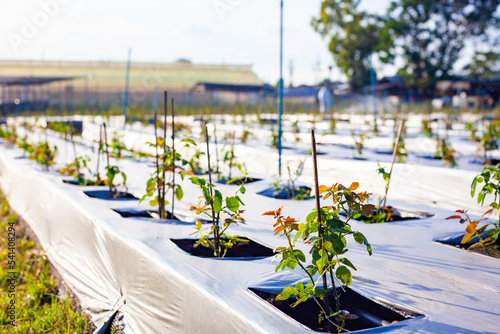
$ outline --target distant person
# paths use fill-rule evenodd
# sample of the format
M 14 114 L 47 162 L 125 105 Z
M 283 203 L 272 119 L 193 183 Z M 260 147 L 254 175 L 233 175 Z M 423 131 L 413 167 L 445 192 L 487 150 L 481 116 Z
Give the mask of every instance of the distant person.
M 332 93 L 329 88 L 326 84 L 321 87 L 321 88 L 318 94 L 318 98 L 320 107 L 320 112 L 324 114 L 324 113 L 328 113 L 331 111 L 332 99 Z

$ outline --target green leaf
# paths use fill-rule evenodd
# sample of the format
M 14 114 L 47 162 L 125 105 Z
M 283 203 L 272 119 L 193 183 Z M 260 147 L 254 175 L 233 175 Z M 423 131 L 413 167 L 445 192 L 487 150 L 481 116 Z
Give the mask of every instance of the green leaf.
M 478 177 L 475 177 L 472 183 L 471 188 L 471 197 L 474 197 L 475 194 L 478 181 Z
M 370 256 L 371 254 L 372 256 L 372 248 L 365 236 L 360 232 L 356 232 L 353 236 L 355 241 L 359 244 L 363 244 L 366 245 L 367 250 Z
M 343 266 L 341 266 L 337 268 L 336 273 L 336 277 L 341 281 L 348 286 L 352 283 L 352 275 L 350 271 L 347 267 Z
M 222 208 L 223 198 L 221 193 L 219 190 L 215 189 L 214 191 L 213 208 L 215 213 L 220 213 L 220 212 Z
M 176 199 L 179 201 L 181 201 L 183 197 L 183 191 L 181 187 L 180 186 L 176 188 L 175 193 Z
M 298 258 L 300 261 L 305 262 L 306 260 L 305 256 L 303 252 L 299 250 L 294 250 L 294 253 L 293 251 L 294 256 Z
M 309 223 L 316 219 L 317 217 L 317 213 L 316 211 L 312 211 L 306 218 L 306 222 Z
M 339 261 L 349 267 L 355 270 L 357 270 L 351 262 L 346 258 L 341 258 Z
M 204 186 L 201 187 L 203 194 L 204 197 L 207 202 L 210 202 L 210 193 L 208 188 Z
M 196 177 L 191 177 L 190 179 L 193 184 L 200 186 L 204 186 L 206 184 L 206 180 L 204 178 Z
M 238 208 L 239 210 L 240 203 L 237 197 L 233 196 L 231 197 L 227 197 L 226 200 L 226 205 L 229 210 L 233 212 L 237 212 Z

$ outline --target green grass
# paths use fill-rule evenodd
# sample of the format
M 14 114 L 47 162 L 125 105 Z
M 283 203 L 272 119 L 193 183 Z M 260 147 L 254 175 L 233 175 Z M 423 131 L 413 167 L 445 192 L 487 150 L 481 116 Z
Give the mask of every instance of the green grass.
M 10 292 L 10 281 L 6 280 L 11 276 L 7 273 L 13 269 L 9 267 L 9 252 L 8 247 L 9 227 L 13 227 L 16 231 L 20 230 L 16 214 L 9 211 L 8 203 L 4 195 L 0 193 L 0 283 L 0 333 L 92 333 L 89 321 L 85 314 L 80 315 L 73 310 L 73 303 L 67 296 L 63 299 L 58 297 L 58 291 L 54 277 L 50 274 L 49 265 L 43 251 L 36 247 L 34 242 L 16 234 L 15 259 L 15 272 L 20 274 L 15 286 L 15 296 L 12 300 Z M 11 301 L 15 299 L 16 313 L 15 326 L 10 325 L 10 319 L 6 309 Z

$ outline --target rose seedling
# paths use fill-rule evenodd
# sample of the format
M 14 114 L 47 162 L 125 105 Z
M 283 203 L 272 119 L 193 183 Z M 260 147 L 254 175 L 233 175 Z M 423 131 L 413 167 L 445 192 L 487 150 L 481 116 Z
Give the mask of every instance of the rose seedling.
M 473 249 L 478 247 L 482 247 L 488 255 L 500 257 L 500 252 L 497 251 L 499 247 L 496 243 L 500 234 L 500 165 L 493 167 L 484 167 L 483 171 L 478 175 L 474 179 L 471 186 L 471 197 L 476 196 L 477 186 L 483 184 L 482 188 L 477 193 L 477 203 L 483 205 L 488 195 L 493 195 L 493 201 L 488 205 L 490 209 L 486 211 L 480 219 L 476 220 L 472 220 L 467 214 L 467 210 L 457 210 L 458 215 L 452 215 L 446 219 L 459 219 L 461 223 L 467 223 L 466 232 L 460 243 L 466 243 L 477 237 L 477 241 L 467 249 Z M 487 220 L 486 216 L 496 210 L 497 216 L 493 222 L 479 226 L 480 222 Z
M 275 211 L 266 211 L 263 215 L 273 216 L 275 220 L 274 229 L 275 235 L 284 235 L 288 245 L 275 249 L 281 259 L 274 271 L 300 268 L 308 277 L 308 282 L 304 285 L 301 281 L 293 287 L 287 287 L 278 295 L 277 300 L 285 300 L 293 296 L 297 299 L 292 308 L 312 297 L 320 308 L 319 321 L 327 321 L 330 333 L 331 326 L 335 326 L 340 333 L 346 320 L 357 318 L 357 316 L 341 309 L 337 285 L 343 290 L 342 284 L 349 286 L 352 282 L 352 271 L 357 269 L 346 256 L 348 237 L 353 237 L 354 241 L 360 244 L 364 244 L 369 254 L 373 254 L 371 246 L 363 234 L 352 230 L 348 222 L 357 214 L 369 215 L 374 206 L 369 204 L 364 204 L 369 196 L 366 192 L 355 192 L 360 184 L 354 183 L 348 188 L 336 182 L 332 187 L 319 186 L 319 193 L 323 194 L 323 200 L 332 199 L 332 205 L 321 207 L 319 220 L 317 210 L 313 210 L 307 217 L 305 222 L 301 223 L 296 219 L 282 215 L 282 207 Z M 299 239 L 309 246 L 310 258 L 306 258 L 305 254 L 294 245 Z M 332 309 L 329 303 L 329 291 L 333 291 L 335 305 Z M 342 210 L 346 215 L 345 222 L 339 215 Z
M 240 215 L 245 211 L 240 208 L 244 205 L 237 193 L 245 193 L 245 189 L 242 183 L 234 195 L 224 199 L 222 193 L 216 189 L 215 184 L 207 183 L 206 179 L 198 177 L 190 177 L 191 182 L 199 187 L 203 193 L 197 206 L 193 206 L 189 209 L 196 211 L 197 215 L 203 214 L 209 218 L 212 222 L 212 226 L 209 230 L 205 229 L 199 221 L 194 225 L 196 230 L 193 234 L 198 235 L 199 238 L 194 247 L 202 245 L 213 250 L 215 257 L 224 257 L 229 249 L 237 243 L 242 242 L 247 242 L 247 240 L 240 238 L 236 235 L 229 235 L 227 231 L 231 224 L 244 223 L 244 218 Z

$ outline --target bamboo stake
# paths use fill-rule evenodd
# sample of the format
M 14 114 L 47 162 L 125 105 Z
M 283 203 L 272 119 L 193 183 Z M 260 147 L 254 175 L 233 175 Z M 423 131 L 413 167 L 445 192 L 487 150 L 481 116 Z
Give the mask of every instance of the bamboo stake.
M 228 179 L 226 183 L 228 183 L 231 181 L 233 162 L 234 156 L 234 152 L 235 136 L 235 132 L 233 132 L 233 135 L 231 145 L 231 153 L 229 165 L 229 174 Z
M 158 137 L 157 130 L 157 110 L 155 110 L 154 115 L 154 131 L 155 137 L 156 163 L 157 173 L 156 178 L 158 194 L 158 214 L 161 220 L 162 218 L 163 220 L 163 211 L 161 203 L 161 185 L 160 183 L 161 181 L 159 173 L 160 164 L 159 161 Z
M 219 257 L 219 231 L 218 224 L 216 227 L 215 218 L 215 212 L 213 206 L 213 200 L 212 179 L 211 174 L 210 159 L 209 140 L 208 131 L 208 127 L 206 124 L 205 129 L 205 136 L 207 147 L 207 157 L 208 165 L 209 187 L 211 201 L 212 215 L 212 221 L 214 228 L 215 250 L 216 256 Z
M 100 179 L 99 174 L 100 160 L 100 156 L 102 145 L 102 129 L 103 125 L 101 124 L 99 132 L 99 140 L 97 156 L 97 162 L 96 171 L 97 183 L 99 183 Z
M 175 193 L 175 167 L 176 169 L 175 162 L 175 115 L 174 102 L 174 98 L 171 98 L 171 103 L 172 123 L 172 142 L 173 160 L 172 165 L 173 163 L 172 170 L 172 180 L 173 178 L 172 184 L 173 182 L 172 191 L 172 203 L 171 218 L 174 219 L 174 213 Z
M 168 214 L 167 214 L 165 206 L 166 190 L 166 172 L 165 168 L 166 152 L 166 138 L 167 122 L 168 100 L 168 95 L 167 91 L 164 91 L 164 121 L 163 126 L 164 134 L 163 139 L 164 139 L 163 143 L 163 147 L 162 170 L 162 195 L 161 202 L 163 206 L 163 219 L 167 218 Z
M 72 123 L 70 123 L 70 140 L 72 144 L 73 151 L 75 160 L 75 166 L 78 177 L 80 177 L 81 173 L 79 167 L 78 168 L 77 155 L 76 146 L 73 135 L 74 129 L 72 125 Z
M 404 121 L 405 120 L 401 119 L 395 143 L 394 150 L 393 148 L 392 160 L 388 179 L 386 184 L 384 198 L 383 203 L 383 207 L 387 206 L 386 205 L 387 196 L 391 177 L 398 147 L 399 145 L 400 138 L 404 122 Z
M 313 166 L 314 177 L 315 197 L 317 215 L 317 219 L 320 224 L 321 221 L 321 211 L 319 191 L 318 170 L 317 161 L 316 146 L 316 142 L 315 138 L 314 129 L 310 129 L 311 137 L 312 152 Z M 328 292 L 328 287 L 326 275 L 323 272 L 322 277 L 323 289 Z M 330 313 L 330 308 L 328 296 L 326 294 L 325 299 L 326 312 Z M 318 232 L 321 239 L 323 232 L 323 227 L 319 226 Z M 334 283 L 332 280 L 332 284 L 337 301 L 338 300 Z M 328 333 L 332 330 L 330 322 L 328 320 Z M 322 245 L 319 246 L 322 247 Z
M 214 122 L 214 142 L 215 146 L 216 164 L 216 173 L 218 173 L 218 177 L 220 177 L 219 162 L 218 152 L 217 135 L 216 126 Z M 205 130 L 209 129 L 206 126 Z M 220 181 L 220 178 L 219 179 Z
M 107 137 L 107 132 L 106 123 L 103 123 L 104 138 L 104 142 L 106 150 L 107 167 L 109 172 L 110 163 L 109 162 L 109 151 Z M 109 197 L 111 197 L 115 194 L 112 194 L 112 184 L 109 184 Z

